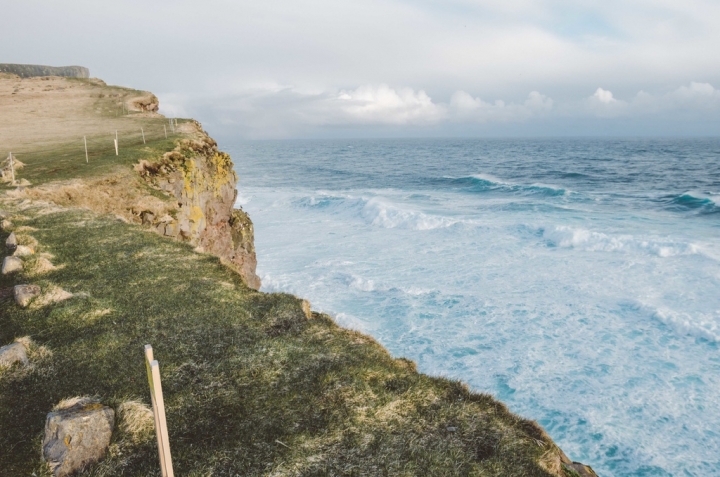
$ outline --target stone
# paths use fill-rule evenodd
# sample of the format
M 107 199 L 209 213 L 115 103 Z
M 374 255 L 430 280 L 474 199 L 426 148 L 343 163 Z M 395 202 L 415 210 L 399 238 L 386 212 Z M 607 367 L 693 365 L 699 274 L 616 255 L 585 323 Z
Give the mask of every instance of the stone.
M 177 237 L 177 236 L 179 232 L 179 227 L 177 222 L 172 222 L 165 225 L 164 235 L 171 237 Z
M 109 445 L 114 427 L 114 410 L 88 398 L 72 399 L 67 405 L 48 414 L 46 419 L 45 432 L 43 443 L 43 457 L 48 464 L 54 477 L 65 477 L 73 474 L 100 460 L 105 454 Z
M 16 257 L 9 256 L 4 258 L 1 271 L 2 275 L 5 275 L 23 270 L 23 263 L 21 259 Z
M 18 245 L 15 250 L 12 256 L 17 257 L 27 257 L 33 254 L 34 254 L 34 250 L 31 248 L 27 246 L 22 245 Z
M 568 464 L 564 464 L 566 468 L 568 468 L 574 471 L 581 477 L 598 477 L 597 475 L 591 467 L 578 462 L 573 462 Z
M 28 306 L 33 298 L 41 294 L 41 288 L 37 285 L 32 285 L 25 284 L 21 285 L 16 285 L 13 290 L 15 300 L 18 305 L 24 308 Z
M 25 346 L 21 343 L 16 342 L 2 347 L 0 347 L 0 366 L 10 366 L 16 363 L 21 363 L 25 365 L 29 364 Z
M 5 219 L 4 218 L 1 222 L 0 220 L 0 229 L 6 231 L 12 228 L 12 224 L 9 220 Z
M 6 240 L 6 246 L 11 253 L 14 252 L 18 245 L 17 237 L 16 236 L 14 232 L 12 232 L 8 237 Z
M 141 216 L 142 216 L 142 223 L 145 225 L 152 225 L 155 219 L 155 215 L 150 212 L 143 212 Z

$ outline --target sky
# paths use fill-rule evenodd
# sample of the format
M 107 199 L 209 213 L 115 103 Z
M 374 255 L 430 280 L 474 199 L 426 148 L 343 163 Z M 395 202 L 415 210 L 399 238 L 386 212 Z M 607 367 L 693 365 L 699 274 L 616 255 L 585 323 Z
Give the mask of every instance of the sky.
M 108 83 L 152 91 L 160 98 L 162 114 L 197 118 L 211 134 L 248 139 L 362 137 L 611 136 L 720 136 L 720 0 L 362 0 L 281 0 L 249 1 L 212 0 L 20 1 L 2 0 L 3 26 L 0 30 L 0 62 L 54 65 L 82 65 Z

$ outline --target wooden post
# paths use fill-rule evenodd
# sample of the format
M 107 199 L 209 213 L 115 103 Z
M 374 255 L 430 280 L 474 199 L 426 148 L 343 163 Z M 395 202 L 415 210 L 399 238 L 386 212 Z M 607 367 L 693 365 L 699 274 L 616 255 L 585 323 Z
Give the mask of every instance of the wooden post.
M 119 154 L 118 143 L 118 133 L 116 129 L 116 136 L 114 142 L 116 152 L 116 156 L 120 155 Z
M 12 180 L 11 184 L 14 185 L 15 183 L 14 165 L 12 153 L 10 151 L 9 156 L 9 158 L 11 170 L 11 180 Z
M 158 445 L 159 458 L 163 477 L 174 477 L 170 451 L 163 397 L 158 362 L 153 359 L 153 351 L 150 344 L 145 345 L 145 357 L 146 367 L 151 394 L 151 398 L 155 423 L 156 436 Z
M 88 153 L 86 137 L 85 135 L 84 137 L 85 152 L 86 156 L 86 163 L 89 163 Z
M 144 131 L 142 127 L 141 130 L 143 140 L 143 144 L 146 144 L 144 133 Z
M 167 134 L 167 130 L 165 125 L 163 125 L 166 139 L 168 138 Z
M 173 125 L 173 120 L 171 117 L 170 121 L 171 129 L 174 135 L 175 131 L 174 124 Z

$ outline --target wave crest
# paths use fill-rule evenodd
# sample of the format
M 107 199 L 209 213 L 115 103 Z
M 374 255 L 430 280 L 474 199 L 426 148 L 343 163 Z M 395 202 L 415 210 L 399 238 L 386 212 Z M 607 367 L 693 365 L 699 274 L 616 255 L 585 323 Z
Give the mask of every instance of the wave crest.
M 651 238 L 644 238 L 627 235 L 614 236 L 603 233 L 590 231 L 585 229 L 566 226 L 555 226 L 548 228 L 542 229 L 542 236 L 554 246 L 569 248 L 575 248 L 590 251 L 619 252 L 640 252 L 649 253 L 663 258 L 681 255 L 691 255 L 700 253 L 700 247 L 692 243 Z
M 709 214 L 720 213 L 720 195 L 712 194 L 708 194 L 696 191 L 689 191 L 679 195 L 670 197 L 670 202 L 673 206 L 685 209 L 695 210 L 702 214 Z
M 493 192 L 499 192 L 510 193 L 518 195 L 536 195 L 552 197 L 569 195 L 567 194 L 573 193 L 565 188 L 552 185 L 539 183 L 525 184 L 518 184 L 501 180 L 493 176 L 485 174 L 478 174 L 469 176 L 457 178 L 448 178 L 451 184 L 457 187 L 462 187 L 476 193 Z

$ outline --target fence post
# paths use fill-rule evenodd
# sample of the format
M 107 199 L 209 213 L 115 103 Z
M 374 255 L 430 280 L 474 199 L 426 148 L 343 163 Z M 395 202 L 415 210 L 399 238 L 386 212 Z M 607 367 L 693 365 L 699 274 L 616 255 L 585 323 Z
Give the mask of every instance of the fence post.
M 167 129 L 165 125 L 163 125 L 164 129 L 164 131 L 166 139 L 168 138 L 167 133 Z
M 116 156 L 120 155 L 119 154 L 118 145 L 118 133 L 116 129 L 116 134 L 114 142 L 116 152 Z
M 143 144 L 146 144 L 144 133 L 144 131 L 142 127 L 141 130 L 143 140 Z
M 89 163 L 88 153 L 86 137 L 85 135 L 84 137 L 85 152 L 86 156 L 86 163 Z
M 151 394 L 151 398 L 155 423 L 156 436 L 158 445 L 159 458 L 163 477 L 174 477 L 174 473 L 172 465 L 171 458 L 162 390 L 158 362 L 153 359 L 153 351 L 150 344 L 145 345 L 145 362 Z
M 11 184 L 14 185 L 15 183 L 14 165 L 12 153 L 10 151 L 9 156 L 9 158 L 11 170 L 11 180 L 12 180 Z

